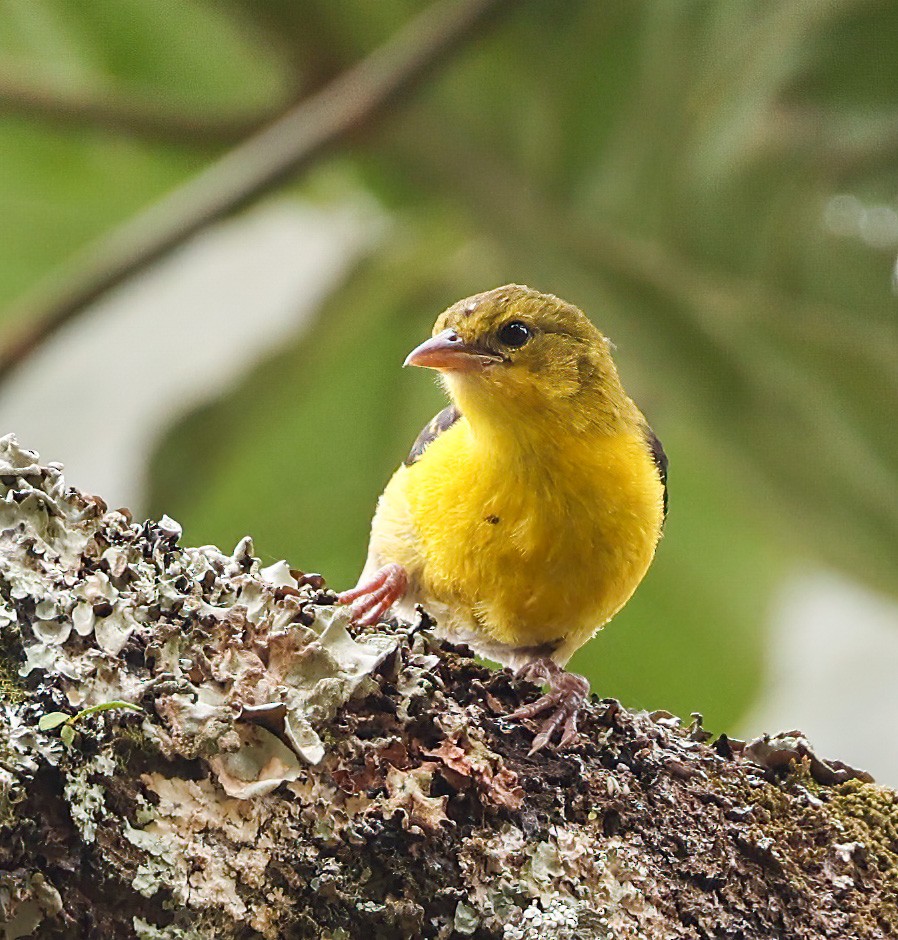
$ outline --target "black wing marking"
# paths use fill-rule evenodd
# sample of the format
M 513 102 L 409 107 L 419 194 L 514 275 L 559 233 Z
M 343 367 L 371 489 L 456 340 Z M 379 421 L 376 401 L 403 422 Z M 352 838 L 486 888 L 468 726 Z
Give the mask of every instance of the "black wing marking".
M 668 458 L 658 437 L 650 427 L 646 425 L 645 429 L 647 441 L 649 444 L 652 457 L 658 471 L 659 476 L 664 487 L 663 502 L 663 510 L 665 519 L 668 511 L 668 488 L 667 484 L 668 474 Z
M 403 463 L 409 467 L 418 460 L 430 443 L 459 420 L 461 413 L 454 404 L 448 406 L 438 413 L 422 430 L 416 439 L 409 454 Z

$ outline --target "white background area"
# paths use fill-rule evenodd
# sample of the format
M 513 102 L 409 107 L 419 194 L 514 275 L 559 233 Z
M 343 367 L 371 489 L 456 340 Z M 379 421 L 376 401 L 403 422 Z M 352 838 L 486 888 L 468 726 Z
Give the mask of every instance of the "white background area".
M 280 342 L 293 339 L 371 241 L 378 227 L 372 219 L 353 213 L 305 207 L 293 200 L 268 204 L 206 233 L 113 293 L 39 349 L 1 392 L 0 434 L 14 431 L 21 444 L 65 465 L 67 479 L 80 489 L 100 495 L 112 507 L 125 506 L 140 511 L 147 460 L 158 437 L 178 416 L 222 392 Z
M 787 581 L 773 607 L 766 679 L 754 710 L 743 722 L 742 733 L 752 736 L 765 731 L 802 729 L 821 757 L 836 758 L 870 771 L 881 784 L 898 787 L 898 615 L 896 603 L 842 577 L 825 571 L 798 573 Z

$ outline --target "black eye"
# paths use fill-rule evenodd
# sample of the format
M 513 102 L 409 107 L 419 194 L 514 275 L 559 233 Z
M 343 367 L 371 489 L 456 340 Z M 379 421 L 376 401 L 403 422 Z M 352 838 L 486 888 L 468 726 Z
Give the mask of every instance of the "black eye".
M 509 347 L 516 348 L 523 346 L 531 336 L 531 331 L 529 327 L 520 321 L 510 321 L 502 326 L 499 330 L 497 335 L 500 342 Z

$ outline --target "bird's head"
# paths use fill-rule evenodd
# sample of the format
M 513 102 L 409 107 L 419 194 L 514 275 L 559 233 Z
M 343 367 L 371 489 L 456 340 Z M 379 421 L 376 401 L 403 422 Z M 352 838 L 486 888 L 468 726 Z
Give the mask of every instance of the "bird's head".
M 504 421 L 552 419 L 608 421 L 631 404 L 621 386 L 611 355 L 609 342 L 581 310 L 555 296 L 518 285 L 508 285 L 461 300 L 438 317 L 431 337 L 410 353 L 404 364 L 436 369 L 463 413 L 473 420 L 479 415 Z

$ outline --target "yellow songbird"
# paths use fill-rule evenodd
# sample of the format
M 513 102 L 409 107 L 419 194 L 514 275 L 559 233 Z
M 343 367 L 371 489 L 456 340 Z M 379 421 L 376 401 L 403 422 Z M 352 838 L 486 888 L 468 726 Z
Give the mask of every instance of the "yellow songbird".
M 666 457 L 659 441 L 621 385 L 607 340 L 580 310 L 554 296 L 510 284 L 458 302 L 438 317 L 431 337 L 409 355 L 405 364 L 437 369 L 453 403 L 428 424 L 380 497 L 372 524 L 368 558 L 357 587 L 340 595 L 359 624 L 374 623 L 391 609 L 410 619 L 418 602 L 436 619 L 440 633 L 549 687 L 547 695 L 511 714 L 515 719 L 549 715 L 533 743 L 533 751 L 546 746 L 560 728 L 560 747 L 577 740 L 577 714 L 590 688 L 586 680 L 562 669 L 572 655 L 628 601 L 652 562 L 666 512 Z

